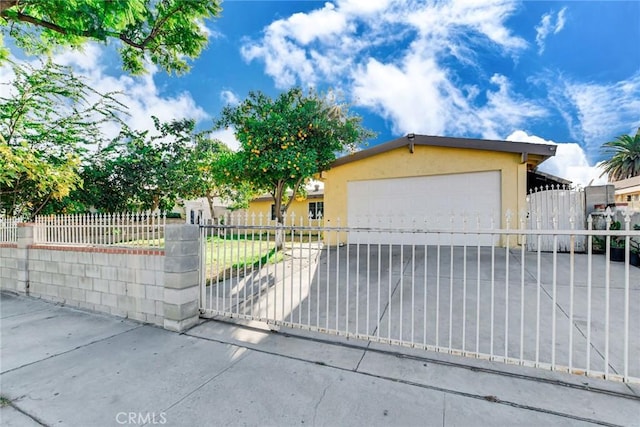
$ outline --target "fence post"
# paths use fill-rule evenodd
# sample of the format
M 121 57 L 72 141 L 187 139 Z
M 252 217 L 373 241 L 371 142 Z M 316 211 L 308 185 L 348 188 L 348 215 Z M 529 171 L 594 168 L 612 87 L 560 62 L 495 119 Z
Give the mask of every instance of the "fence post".
M 16 263 L 17 267 L 16 278 L 16 287 L 15 291 L 29 294 L 29 249 L 34 243 L 34 234 L 35 224 L 31 223 L 17 223 L 17 236 Z
M 180 332 L 187 330 L 197 323 L 199 316 L 199 278 L 198 273 L 199 259 L 199 227 L 195 225 L 175 224 L 177 225 L 167 225 L 165 231 L 165 273 L 164 296 L 164 329 Z

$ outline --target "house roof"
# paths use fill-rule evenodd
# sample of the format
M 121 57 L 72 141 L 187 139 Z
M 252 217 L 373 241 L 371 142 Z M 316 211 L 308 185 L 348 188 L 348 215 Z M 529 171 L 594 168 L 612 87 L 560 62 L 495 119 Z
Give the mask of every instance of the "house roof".
M 408 147 L 410 152 L 413 152 L 415 146 L 428 146 L 471 149 L 515 153 L 522 155 L 522 162 L 531 164 L 535 166 L 556 154 L 557 145 L 492 140 L 446 137 L 412 134 L 408 135 L 337 159 L 333 162 L 332 167 L 338 166 L 363 159 L 402 147 Z M 529 155 L 533 155 L 530 159 Z

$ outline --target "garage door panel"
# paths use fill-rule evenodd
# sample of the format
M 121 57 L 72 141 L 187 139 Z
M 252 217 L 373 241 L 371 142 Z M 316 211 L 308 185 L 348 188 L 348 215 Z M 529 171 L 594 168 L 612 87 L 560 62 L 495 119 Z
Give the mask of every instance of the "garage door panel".
M 468 217 L 466 229 L 476 228 L 478 216 L 483 228 L 488 228 L 492 217 L 499 225 L 501 208 L 501 178 L 499 170 L 474 173 L 401 178 L 378 180 L 354 181 L 348 182 L 348 223 L 350 227 L 382 228 L 408 230 L 427 228 L 431 230 L 436 229 L 462 229 L 464 216 Z M 405 244 L 478 245 L 487 245 L 497 240 L 497 236 L 482 236 L 459 234 L 398 233 L 389 231 L 384 233 L 367 233 L 365 243 L 360 232 L 358 236 L 350 235 L 350 242 L 355 243 L 356 236 L 362 243 Z

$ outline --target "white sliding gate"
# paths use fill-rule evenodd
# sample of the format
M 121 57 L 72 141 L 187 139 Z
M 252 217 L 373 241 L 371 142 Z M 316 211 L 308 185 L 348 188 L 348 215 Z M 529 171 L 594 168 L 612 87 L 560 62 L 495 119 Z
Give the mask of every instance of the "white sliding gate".
M 278 226 L 246 218 L 226 218 L 223 225 L 201 226 L 201 312 L 204 317 L 222 316 L 262 321 L 266 323 L 497 361 L 640 383 L 640 333 L 640 268 L 631 265 L 630 241 L 640 241 L 640 231 L 528 229 L 526 216 L 522 216 L 513 229 L 399 229 L 324 227 L 320 222 L 294 221 Z M 609 244 L 612 240 L 627 241 L 626 261 L 610 262 L 608 255 L 593 255 L 591 234 L 598 236 Z M 406 233 L 411 244 L 380 244 L 376 233 Z M 558 253 L 558 241 L 564 237 L 568 242 L 568 253 Z M 516 246 L 522 240 L 537 243 L 536 252 L 526 251 L 526 245 Z M 586 239 L 586 254 L 577 253 L 575 241 Z M 548 239 L 552 242 L 551 253 L 543 252 L 541 242 Z M 467 244 L 456 246 L 458 234 L 464 234 Z M 430 244 L 416 244 L 421 233 Z M 502 245 L 482 246 L 486 241 L 499 241 Z M 469 244 L 472 235 L 478 244 Z M 631 228 L 628 217 L 624 228 Z
M 533 191 L 527 196 L 528 220 L 528 228 L 532 230 L 585 230 L 586 226 L 585 196 L 583 190 L 566 188 L 559 186 L 547 186 Z M 554 240 L 552 235 L 546 235 L 539 239 L 528 239 L 527 249 L 531 251 L 538 251 L 538 244 L 543 252 L 552 252 L 554 248 Z M 569 252 L 571 243 L 569 234 L 561 234 L 555 242 L 555 249 L 560 252 Z M 576 252 L 586 252 L 586 237 L 577 235 L 574 242 Z

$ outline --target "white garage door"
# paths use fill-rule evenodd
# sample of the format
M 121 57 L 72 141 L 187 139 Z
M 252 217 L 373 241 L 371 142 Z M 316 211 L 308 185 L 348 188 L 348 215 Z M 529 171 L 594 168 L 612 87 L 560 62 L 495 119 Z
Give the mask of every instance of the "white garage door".
M 500 226 L 501 205 L 501 176 L 499 171 L 483 172 L 348 182 L 348 223 L 350 227 L 398 230 L 427 229 L 451 229 L 453 220 L 453 228 L 471 230 L 477 228 L 477 217 L 481 219 L 481 228 L 489 228 L 493 216 L 497 228 Z M 432 234 L 385 231 L 386 232 L 350 232 L 349 243 L 418 244 L 431 244 L 478 245 L 478 234 Z M 487 245 L 498 240 L 497 236 L 484 235 L 480 237 L 480 245 Z M 465 226 L 462 220 L 463 216 L 469 217 Z

